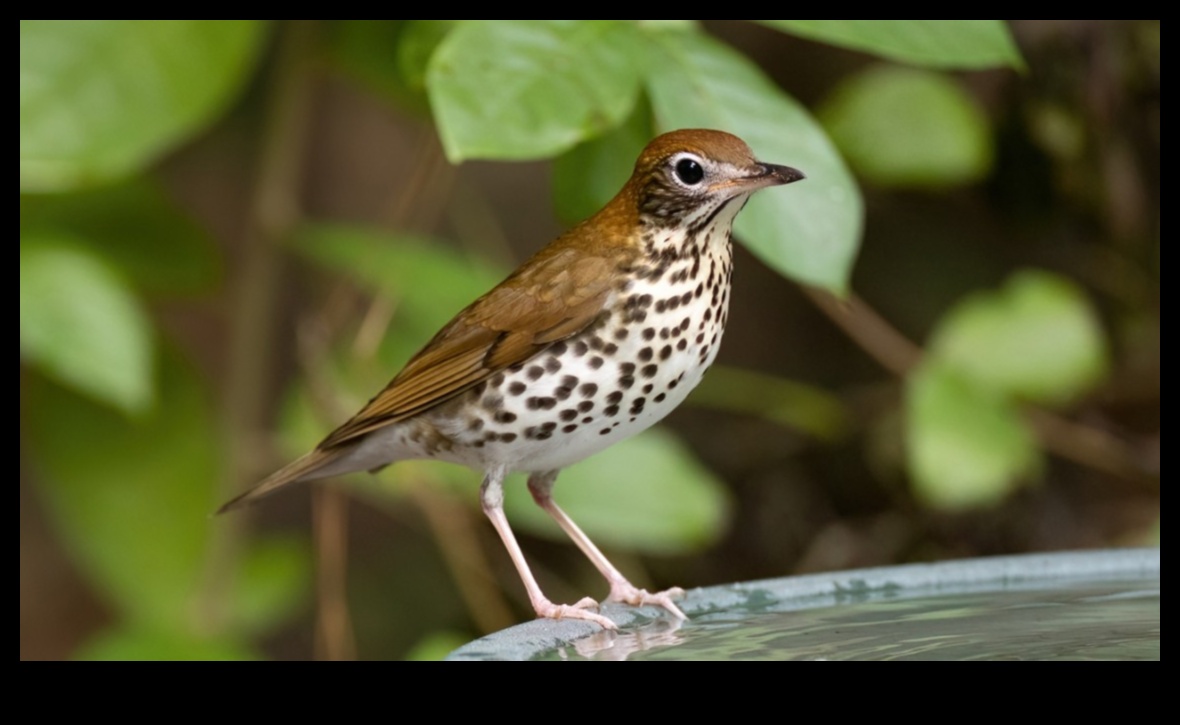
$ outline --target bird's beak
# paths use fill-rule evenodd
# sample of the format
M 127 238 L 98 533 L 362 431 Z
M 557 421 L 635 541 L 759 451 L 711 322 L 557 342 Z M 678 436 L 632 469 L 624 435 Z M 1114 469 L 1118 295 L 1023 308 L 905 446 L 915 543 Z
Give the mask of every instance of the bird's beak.
M 760 162 L 756 167 L 760 170 L 749 180 L 756 181 L 760 186 L 784 185 L 803 180 L 807 177 L 800 171 L 790 167 L 764 163 Z

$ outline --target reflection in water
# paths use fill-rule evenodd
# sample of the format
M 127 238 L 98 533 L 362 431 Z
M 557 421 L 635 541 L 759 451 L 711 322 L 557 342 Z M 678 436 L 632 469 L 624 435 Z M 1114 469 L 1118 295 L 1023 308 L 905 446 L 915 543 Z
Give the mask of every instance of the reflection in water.
M 660 619 L 615 634 L 605 633 L 585 638 L 546 654 L 539 659 L 640 660 L 1049 660 L 1160 660 L 1160 579 L 1145 579 L 1011 587 L 1007 590 L 925 595 L 921 591 L 858 593 L 853 597 L 817 597 L 784 603 L 752 593 L 742 604 L 721 611 L 694 613 L 689 623 Z

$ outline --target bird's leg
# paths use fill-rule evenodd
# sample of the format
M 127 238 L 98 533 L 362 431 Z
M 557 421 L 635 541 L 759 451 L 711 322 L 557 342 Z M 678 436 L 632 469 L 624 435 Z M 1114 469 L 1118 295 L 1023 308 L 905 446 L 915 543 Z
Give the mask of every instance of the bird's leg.
M 598 604 L 592 599 L 586 598 L 574 605 L 556 605 L 544 596 L 525 559 L 503 511 L 503 481 L 508 469 L 501 466 L 487 471 L 481 487 L 481 501 L 484 512 L 490 520 L 503 542 L 525 586 L 531 603 L 538 617 L 554 619 L 579 619 L 595 623 L 608 630 L 616 630 L 617 626 L 609 619 L 588 609 L 598 609 Z
M 606 579 L 611 587 L 608 601 L 620 602 L 635 606 L 652 605 L 663 607 L 681 620 L 686 620 L 686 615 L 673 603 L 673 598 L 683 596 L 683 590 L 675 588 L 653 594 L 632 585 L 609 561 L 596 546 L 553 500 L 552 491 L 558 471 L 530 475 L 528 486 L 535 502 L 553 518 Z

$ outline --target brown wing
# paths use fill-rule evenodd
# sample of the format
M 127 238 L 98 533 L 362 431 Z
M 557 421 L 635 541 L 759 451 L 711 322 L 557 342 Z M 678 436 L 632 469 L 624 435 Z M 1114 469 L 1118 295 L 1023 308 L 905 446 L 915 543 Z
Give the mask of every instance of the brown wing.
M 594 323 L 605 309 L 611 290 L 612 266 L 605 257 L 592 256 L 556 246 L 542 251 L 512 276 L 460 313 L 423 348 L 379 395 L 372 399 L 358 414 L 327 437 L 318 448 L 324 450 L 343 446 L 378 428 L 406 419 L 455 397 L 499 371 L 525 361 L 556 342 L 571 337 Z

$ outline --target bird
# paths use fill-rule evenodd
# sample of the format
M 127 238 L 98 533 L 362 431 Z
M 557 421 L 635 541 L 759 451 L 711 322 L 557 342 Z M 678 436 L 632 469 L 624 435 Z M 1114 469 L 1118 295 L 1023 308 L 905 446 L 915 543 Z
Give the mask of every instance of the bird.
M 503 483 L 507 473 L 524 471 L 532 498 L 572 540 L 610 584 L 608 601 L 661 607 L 680 620 L 687 619 L 674 600 L 684 594 L 678 587 L 654 594 L 633 586 L 554 500 L 552 493 L 559 471 L 657 423 L 682 402 L 714 362 L 727 321 L 733 264 L 732 221 L 755 191 L 805 179 L 798 169 L 757 161 L 749 146 L 738 137 L 720 130 L 682 129 L 657 136 L 640 152 L 629 180 L 606 206 L 538 251 L 513 273 L 458 314 L 436 334 L 374 398 L 309 452 L 223 506 L 218 513 L 236 510 L 290 484 L 360 471 L 376 471 L 404 459 L 432 459 L 461 464 L 482 473 L 481 507 L 504 544 L 539 618 L 585 620 L 609 630 L 618 629 L 590 596 L 572 605 L 554 603 L 543 595 L 503 512 Z

